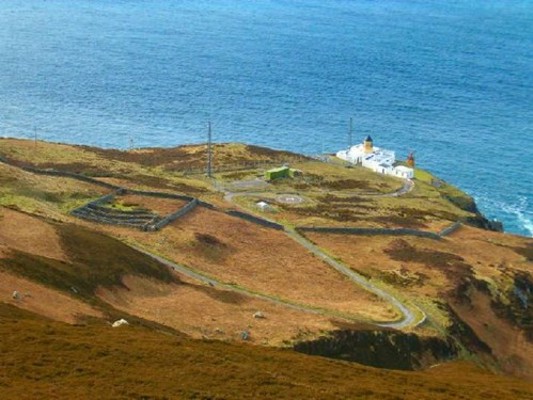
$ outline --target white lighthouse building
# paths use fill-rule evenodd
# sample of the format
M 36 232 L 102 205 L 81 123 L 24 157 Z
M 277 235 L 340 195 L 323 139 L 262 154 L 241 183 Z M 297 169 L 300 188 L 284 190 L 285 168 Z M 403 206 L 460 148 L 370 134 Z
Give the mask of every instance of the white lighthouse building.
M 396 160 L 394 151 L 382 149 L 373 146 L 373 141 L 371 137 L 367 136 L 363 143 L 351 147 L 347 150 L 342 150 L 336 153 L 337 157 L 353 164 L 357 164 L 370 169 L 377 173 L 391 175 L 405 179 L 412 179 L 414 176 L 414 169 L 404 166 L 394 166 Z

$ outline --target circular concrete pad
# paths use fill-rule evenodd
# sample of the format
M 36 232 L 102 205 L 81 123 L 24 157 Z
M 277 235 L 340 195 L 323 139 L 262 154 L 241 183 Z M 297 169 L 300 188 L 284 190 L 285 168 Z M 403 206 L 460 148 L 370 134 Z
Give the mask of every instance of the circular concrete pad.
M 304 200 L 301 196 L 300 196 L 293 194 L 283 194 L 276 197 L 276 200 L 281 203 L 288 204 L 299 204 L 305 201 Z

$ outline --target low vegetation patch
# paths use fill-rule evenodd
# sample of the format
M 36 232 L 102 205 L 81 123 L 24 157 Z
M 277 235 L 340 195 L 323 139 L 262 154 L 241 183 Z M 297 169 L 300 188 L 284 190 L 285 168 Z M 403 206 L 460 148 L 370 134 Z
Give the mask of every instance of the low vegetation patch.
M 429 268 L 434 268 L 439 270 L 446 274 L 452 281 L 456 281 L 458 277 L 468 276 L 472 276 L 473 272 L 472 266 L 468 264 L 463 258 L 455 254 L 443 252 L 435 250 L 418 248 L 410 244 L 405 239 L 394 239 L 384 251 L 390 257 L 394 260 L 404 262 L 414 262 L 423 264 Z
M 309 341 L 299 343 L 295 346 L 296 350 L 308 354 L 318 355 L 356 362 L 366 365 L 382 368 L 405 370 L 413 370 L 423 368 L 434 363 L 451 360 L 457 356 L 458 350 L 453 341 L 434 337 L 422 337 L 415 334 L 404 333 L 391 330 L 340 330 L 332 332 L 329 336 Z
M 522 247 L 515 247 L 514 250 L 517 253 L 526 258 L 527 261 L 532 262 L 533 262 L 533 243 L 529 243 Z
M 431 278 L 424 273 L 418 272 L 411 273 L 407 268 L 403 267 L 397 270 L 388 270 L 384 271 L 378 270 L 374 270 L 372 275 L 379 277 L 379 279 L 386 283 L 400 288 L 415 287 L 422 288 L 427 281 Z
M 527 272 L 521 271 L 515 273 L 513 280 L 513 285 L 506 291 L 496 298 L 492 298 L 491 305 L 493 309 L 500 317 L 505 319 L 521 329 L 525 331 L 525 337 L 531 342 L 533 342 L 533 277 Z
M 223 247 L 228 247 L 216 237 L 212 235 L 199 233 L 195 233 L 195 237 L 198 242 L 205 245 Z

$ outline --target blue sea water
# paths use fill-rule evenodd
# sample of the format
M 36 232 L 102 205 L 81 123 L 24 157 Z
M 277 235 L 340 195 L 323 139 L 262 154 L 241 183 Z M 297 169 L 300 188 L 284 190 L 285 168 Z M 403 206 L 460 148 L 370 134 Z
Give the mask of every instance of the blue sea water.
M 312 154 L 335 151 L 347 146 L 348 118 L 354 117 L 355 137 L 371 134 L 377 145 L 397 150 L 399 156 L 415 149 L 418 163 L 472 194 L 487 217 L 501 219 L 508 231 L 533 237 L 533 1 L 315 0 L 167 0 L 1 0 L 0 5 L 0 136 L 33 137 L 35 127 L 38 137 L 47 140 L 127 148 L 131 138 L 136 146 L 165 146 L 205 141 L 206 121 L 212 120 L 216 141 L 243 141 Z

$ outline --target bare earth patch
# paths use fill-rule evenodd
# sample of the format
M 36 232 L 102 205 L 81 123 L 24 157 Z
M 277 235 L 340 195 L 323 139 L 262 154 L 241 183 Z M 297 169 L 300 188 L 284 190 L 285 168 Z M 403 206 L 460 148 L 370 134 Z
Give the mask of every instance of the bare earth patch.
M 0 301 L 6 303 L 14 305 L 20 308 L 34 312 L 54 320 L 73 324 L 77 322 L 80 316 L 84 316 L 103 317 L 102 313 L 86 304 L 82 302 L 57 291 L 32 282 L 26 279 L 9 274 L 9 273 L 0 271 Z M 13 299 L 13 293 L 16 290 L 19 294 L 19 299 Z

